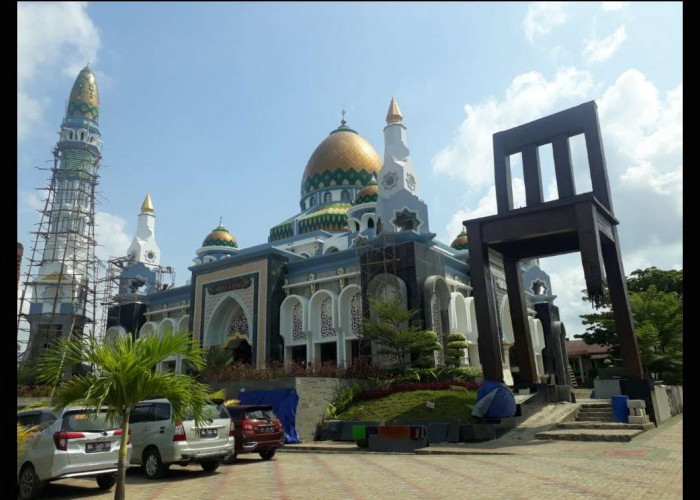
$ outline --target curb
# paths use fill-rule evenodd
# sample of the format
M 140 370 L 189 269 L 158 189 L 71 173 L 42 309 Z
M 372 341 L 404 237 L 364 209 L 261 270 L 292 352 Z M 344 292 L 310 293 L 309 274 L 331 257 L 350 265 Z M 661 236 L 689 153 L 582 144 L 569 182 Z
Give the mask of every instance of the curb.
M 315 447 L 309 447 L 307 448 L 281 448 L 277 452 L 300 453 L 322 453 L 345 454 L 400 455 L 517 455 L 517 453 L 507 452 L 468 450 L 460 450 L 438 449 L 423 448 L 419 449 L 414 452 L 391 452 L 369 451 L 360 448 L 354 449 L 350 448 L 334 449 Z

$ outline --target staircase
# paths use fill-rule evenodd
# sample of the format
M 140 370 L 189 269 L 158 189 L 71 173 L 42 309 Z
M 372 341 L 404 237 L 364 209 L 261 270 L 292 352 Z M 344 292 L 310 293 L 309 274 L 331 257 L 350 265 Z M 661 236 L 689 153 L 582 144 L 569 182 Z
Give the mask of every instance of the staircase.
M 567 364 L 569 381 L 572 389 L 578 389 L 577 383 L 575 375 L 571 366 L 571 364 Z
M 554 429 L 537 433 L 534 438 L 543 440 L 592 441 L 605 441 L 628 442 L 634 437 L 649 429 L 654 428 L 654 423 L 642 424 L 633 424 L 614 422 L 613 413 L 610 400 L 581 400 L 581 405 L 574 422 L 559 422 Z

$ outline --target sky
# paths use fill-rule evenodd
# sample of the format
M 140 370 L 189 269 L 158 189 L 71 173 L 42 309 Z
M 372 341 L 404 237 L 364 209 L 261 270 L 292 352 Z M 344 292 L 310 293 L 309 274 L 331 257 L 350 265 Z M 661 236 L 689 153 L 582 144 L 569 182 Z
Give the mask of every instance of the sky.
M 448 245 L 461 230 L 463 220 L 496 213 L 492 147 L 492 134 L 590 100 L 597 103 L 625 272 L 651 266 L 682 269 L 682 102 L 682 4 L 678 2 L 479 2 L 263 3 L 18 2 L 17 102 L 18 174 L 17 237 L 29 254 L 36 223 L 48 172 L 36 170 L 49 165 L 72 82 L 88 61 L 96 74 L 101 102 L 100 127 L 104 143 L 96 220 L 99 258 L 124 256 L 136 230 L 138 213 L 146 193 L 151 193 L 156 215 L 156 237 L 162 253 L 161 264 L 176 268 L 176 285 L 185 285 L 195 252 L 221 218 L 243 248 L 267 242 L 270 228 L 298 212 L 302 173 L 313 150 L 339 124 L 343 108 L 348 122 L 383 155 L 383 129 L 389 102 L 394 95 L 402 111 L 422 197 L 429 207 L 431 232 Z M 542 259 L 569 336 L 583 332 L 578 315 L 592 311 L 580 298 L 585 286 L 579 253 Z M 589 190 L 583 142 L 573 139 L 572 152 L 578 193 Z M 545 200 L 556 198 L 551 149 L 541 151 Z M 513 157 L 515 206 L 525 205 L 521 166 Z

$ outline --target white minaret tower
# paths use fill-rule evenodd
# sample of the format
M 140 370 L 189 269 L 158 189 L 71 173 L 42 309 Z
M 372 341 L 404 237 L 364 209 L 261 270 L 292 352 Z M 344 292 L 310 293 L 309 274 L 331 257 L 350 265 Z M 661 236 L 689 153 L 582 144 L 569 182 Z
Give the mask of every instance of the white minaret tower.
M 147 194 L 141 207 L 141 212 L 138 219 L 137 231 L 128 250 L 127 255 L 131 260 L 153 266 L 160 265 L 161 252 L 156 242 L 155 235 L 155 213 L 150 194 Z
M 392 97 L 386 119 L 387 125 L 384 129 L 385 144 L 384 161 L 379 174 L 378 185 L 377 211 L 384 231 L 397 232 L 408 230 L 418 233 L 429 233 L 427 205 L 418 196 L 418 183 L 407 143 L 406 128 L 403 124 L 403 118 L 395 98 Z

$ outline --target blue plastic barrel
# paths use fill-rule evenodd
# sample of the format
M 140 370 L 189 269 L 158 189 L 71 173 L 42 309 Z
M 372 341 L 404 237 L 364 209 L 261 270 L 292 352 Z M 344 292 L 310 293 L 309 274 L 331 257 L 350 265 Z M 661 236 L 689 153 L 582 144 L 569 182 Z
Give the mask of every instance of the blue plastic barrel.
M 627 404 L 629 397 L 626 395 L 612 395 L 611 398 L 613 417 L 614 421 L 619 422 L 627 423 L 628 421 L 629 410 L 628 409 Z

